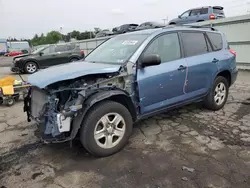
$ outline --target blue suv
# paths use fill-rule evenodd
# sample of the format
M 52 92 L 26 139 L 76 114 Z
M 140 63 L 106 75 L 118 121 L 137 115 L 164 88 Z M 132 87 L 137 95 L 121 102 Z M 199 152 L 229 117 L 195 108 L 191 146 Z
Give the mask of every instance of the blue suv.
M 42 138 L 48 143 L 54 143 L 72 141 L 78 134 L 84 147 L 94 156 L 107 156 L 116 153 L 125 146 L 131 134 L 134 122 L 165 111 L 195 102 L 203 102 L 205 107 L 214 111 L 223 108 L 228 98 L 229 87 L 235 82 L 237 76 L 236 55 L 234 51 L 230 49 L 224 34 L 211 28 L 196 28 L 189 26 L 169 26 L 165 28 L 138 31 L 115 36 L 103 43 L 86 56 L 85 60 L 56 66 L 41 70 L 29 76 L 28 81 L 32 86 L 24 101 L 24 109 L 28 116 L 28 120 L 34 119 L 39 125 Z
M 224 12 L 223 10 L 224 8 L 220 6 L 206 6 L 208 7 L 203 7 L 191 9 L 186 11 L 180 15 L 176 18 L 170 21 L 169 24 L 172 25 L 176 24 L 178 25 L 192 23 L 196 22 L 200 22 L 208 20 L 213 20 L 223 18 L 225 18 Z

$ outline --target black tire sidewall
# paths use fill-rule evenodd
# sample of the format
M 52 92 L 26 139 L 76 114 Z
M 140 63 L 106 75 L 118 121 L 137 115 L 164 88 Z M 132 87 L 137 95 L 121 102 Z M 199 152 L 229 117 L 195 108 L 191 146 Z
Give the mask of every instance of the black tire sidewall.
M 70 58 L 70 62 L 74 62 L 78 61 L 80 59 L 76 58 L 72 58 L 71 60 Z M 74 60 L 75 61 L 73 61 L 73 60 Z
M 7 98 L 6 105 L 9 106 L 13 106 L 15 103 L 15 99 L 13 98 L 9 98 L 8 100 Z M 12 101 L 10 104 L 9 101 Z
M 227 101 L 228 96 L 229 92 L 229 84 L 226 78 L 221 76 L 218 76 L 215 80 L 212 88 L 209 93 L 205 102 L 207 107 L 212 110 L 219 110 L 224 107 L 224 106 Z M 216 103 L 214 99 L 215 88 L 216 88 L 219 83 L 223 83 L 225 85 L 226 89 L 226 95 L 224 100 L 222 104 L 218 105 Z
M 25 64 L 24 69 L 25 73 L 32 74 L 36 72 L 38 68 L 37 64 L 33 62 L 28 62 L 26 63 Z M 30 72 L 27 70 L 27 66 L 28 64 L 32 64 L 36 66 L 36 71 L 34 72 Z
M 104 101 L 94 106 L 85 117 L 86 117 L 81 128 L 80 137 L 82 143 L 86 150 L 93 155 L 97 157 L 105 157 L 116 153 L 122 149 L 126 144 L 132 132 L 133 124 L 132 118 L 130 113 L 126 107 L 119 103 L 111 101 Z M 123 117 L 126 124 L 126 130 L 124 135 L 121 141 L 113 148 L 108 149 L 104 149 L 97 145 L 97 144 L 94 138 L 94 131 L 96 123 L 99 121 L 101 117 L 108 113 L 112 113 L 112 112 L 120 114 Z

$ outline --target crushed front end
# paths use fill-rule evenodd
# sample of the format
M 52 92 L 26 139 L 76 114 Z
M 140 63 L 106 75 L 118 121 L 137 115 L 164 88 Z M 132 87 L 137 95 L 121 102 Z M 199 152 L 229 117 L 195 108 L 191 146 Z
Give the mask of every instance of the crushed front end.
M 47 142 L 61 142 L 71 140 L 72 136 L 72 123 L 73 119 L 77 114 L 77 112 L 81 109 L 84 98 L 82 95 L 70 90 L 69 91 L 53 92 L 48 92 L 45 90 L 38 88 L 34 86 L 30 88 L 29 92 L 24 101 L 24 111 L 27 113 L 28 121 L 35 120 L 38 125 L 40 135 L 43 140 Z
M 24 111 L 27 113 L 28 121 L 35 120 L 38 125 L 40 136 L 45 143 L 65 142 L 75 138 L 82 123 L 85 114 L 90 106 L 87 102 L 89 97 L 94 95 L 96 93 L 105 91 L 112 94 L 111 90 L 118 89 L 126 90 L 127 92 L 131 93 L 131 82 L 127 74 L 123 75 L 116 74 L 105 74 L 85 77 L 72 80 L 61 81 L 48 86 L 43 89 L 34 86 L 30 87 L 28 94 L 25 98 L 24 103 Z

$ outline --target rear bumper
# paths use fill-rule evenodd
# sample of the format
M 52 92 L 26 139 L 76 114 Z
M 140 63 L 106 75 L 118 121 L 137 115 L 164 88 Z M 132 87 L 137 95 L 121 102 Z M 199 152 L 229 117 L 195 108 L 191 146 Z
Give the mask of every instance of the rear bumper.
M 231 84 L 232 86 L 235 82 L 237 78 L 238 74 L 238 70 L 236 67 L 231 73 Z

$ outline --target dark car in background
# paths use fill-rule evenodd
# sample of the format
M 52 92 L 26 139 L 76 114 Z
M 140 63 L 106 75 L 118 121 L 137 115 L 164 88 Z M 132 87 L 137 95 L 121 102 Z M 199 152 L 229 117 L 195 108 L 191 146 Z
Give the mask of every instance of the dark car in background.
M 104 37 L 113 35 L 114 33 L 112 31 L 108 30 L 103 30 L 99 32 L 98 32 L 95 37 L 96 38 Z
M 165 25 L 157 22 L 145 22 L 141 24 L 135 29 L 138 30 L 150 29 L 157 28 L 161 28 L 165 27 Z
M 112 31 L 116 34 L 120 34 L 130 32 L 135 31 L 138 26 L 138 24 L 126 24 L 122 25 L 113 29 Z
M 176 18 L 170 21 L 169 24 L 172 25 L 178 24 L 178 25 L 182 24 L 186 24 L 190 23 L 206 21 L 207 20 L 213 20 L 223 18 L 225 18 L 224 10 L 223 10 L 224 8 L 220 6 L 205 6 L 207 7 L 202 7 L 190 9 L 186 11 L 180 15 Z
M 35 72 L 39 69 L 41 69 L 56 65 L 62 64 L 70 62 L 77 61 L 84 58 L 85 57 L 84 52 L 83 50 L 80 50 L 80 45 L 78 44 L 54 44 L 52 45 L 48 45 L 40 48 L 36 50 L 30 54 L 25 54 L 17 56 L 13 58 L 13 63 L 11 69 L 12 72 L 22 72 L 31 74 Z

